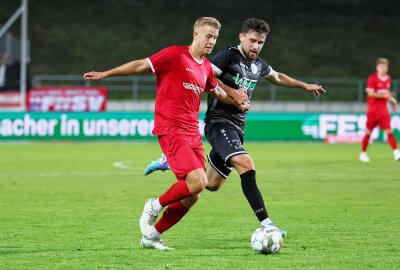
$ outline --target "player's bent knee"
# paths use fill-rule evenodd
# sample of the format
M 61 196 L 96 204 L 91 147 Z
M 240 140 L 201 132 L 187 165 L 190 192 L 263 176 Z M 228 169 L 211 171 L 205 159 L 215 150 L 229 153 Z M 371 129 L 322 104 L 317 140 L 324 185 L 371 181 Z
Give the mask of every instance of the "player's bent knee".
M 205 182 L 200 181 L 193 183 L 192 183 L 188 185 L 189 189 L 190 190 L 192 194 L 196 195 L 204 190 L 207 186 L 207 185 L 203 183 Z
M 201 191 L 205 189 L 208 185 L 208 180 L 205 174 L 203 175 L 202 175 L 199 177 L 198 184 L 199 189 L 201 189 Z
M 197 194 L 201 192 L 206 188 L 208 184 L 207 177 L 204 171 L 205 170 L 196 170 L 191 172 L 187 175 L 186 179 L 189 189 L 193 195 Z
M 250 170 L 254 170 L 255 168 L 254 163 L 250 155 L 246 154 L 244 155 L 239 155 L 232 158 L 231 161 L 232 164 L 239 173 L 243 173 Z
M 199 193 L 200 192 L 202 191 L 198 189 L 200 188 L 195 184 L 192 184 L 188 183 L 188 187 L 191 194 L 194 195 Z

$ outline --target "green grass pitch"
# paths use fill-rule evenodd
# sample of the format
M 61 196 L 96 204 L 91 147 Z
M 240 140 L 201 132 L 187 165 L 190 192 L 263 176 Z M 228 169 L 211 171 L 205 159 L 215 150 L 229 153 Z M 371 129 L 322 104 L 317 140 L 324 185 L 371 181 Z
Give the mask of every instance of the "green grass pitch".
M 142 173 L 147 162 L 160 156 L 159 147 L 156 143 L 52 143 L 0 144 L 0 269 L 247 269 L 400 269 L 400 163 L 393 162 L 390 148 L 384 144 L 370 145 L 371 164 L 363 164 L 358 161 L 359 145 L 327 145 L 315 143 L 249 143 L 245 146 L 255 160 L 259 186 L 263 194 L 271 217 L 275 224 L 289 232 L 282 249 L 277 255 L 257 255 L 250 248 L 250 235 L 259 224 L 242 194 L 238 175 L 233 173 L 220 191 L 213 193 L 206 190 L 198 203 L 181 222 L 163 235 L 174 251 L 143 250 L 139 245 L 140 235 L 138 223 L 145 199 L 162 194 L 175 180 L 171 172 L 153 174 L 145 177 Z M 210 147 L 205 143 L 207 152 Z

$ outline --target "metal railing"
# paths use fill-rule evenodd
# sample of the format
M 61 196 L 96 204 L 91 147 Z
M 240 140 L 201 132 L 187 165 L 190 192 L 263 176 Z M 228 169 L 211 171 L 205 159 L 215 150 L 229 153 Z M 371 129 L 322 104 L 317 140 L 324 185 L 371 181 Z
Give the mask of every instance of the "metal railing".
M 275 86 L 264 80 L 259 80 L 256 88 L 253 94 L 252 100 L 281 101 L 312 101 L 319 102 L 324 101 L 356 102 L 361 103 L 365 102 L 365 87 L 366 79 L 348 78 L 298 78 L 309 83 L 315 83 L 323 85 L 329 94 L 322 97 L 314 97 L 305 94 L 301 91 L 297 91 L 293 89 Z M 80 85 L 91 86 L 105 86 L 109 91 L 109 98 L 123 100 L 147 100 L 155 98 L 156 86 L 156 77 L 147 75 L 108 78 L 101 81 L 85 81 L 81 75 L 47 75 L 43 74 L 33 76 L 32 83 L 33 87 L 52 86 Z M 400 79 L 392 80 L 392 91 L 398 96 Z

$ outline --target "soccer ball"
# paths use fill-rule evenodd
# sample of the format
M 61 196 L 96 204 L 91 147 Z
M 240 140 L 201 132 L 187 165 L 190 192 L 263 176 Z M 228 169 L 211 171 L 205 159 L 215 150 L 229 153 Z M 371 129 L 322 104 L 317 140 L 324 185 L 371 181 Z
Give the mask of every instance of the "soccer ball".
M 281 234 L 279 230 L 274 226 L 261 226 L 255 230 L 251 237 L 251 245 L 253 249 L 256 253 L 269 254 L 273 254 L 278 252 L 281 248 L 283 243 L 283 239 Z

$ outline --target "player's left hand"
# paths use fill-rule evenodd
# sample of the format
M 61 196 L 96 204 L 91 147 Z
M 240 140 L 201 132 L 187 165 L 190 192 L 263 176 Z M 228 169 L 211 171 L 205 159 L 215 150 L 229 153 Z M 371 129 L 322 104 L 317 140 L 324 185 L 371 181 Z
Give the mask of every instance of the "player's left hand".
M 306 82 L 304 89 L 307 91 L 312 92 L 313 95 L 318 96 L 319 96 L 326 93 L 326 91 L 322 86 L 315 84 L 307 84 Z

